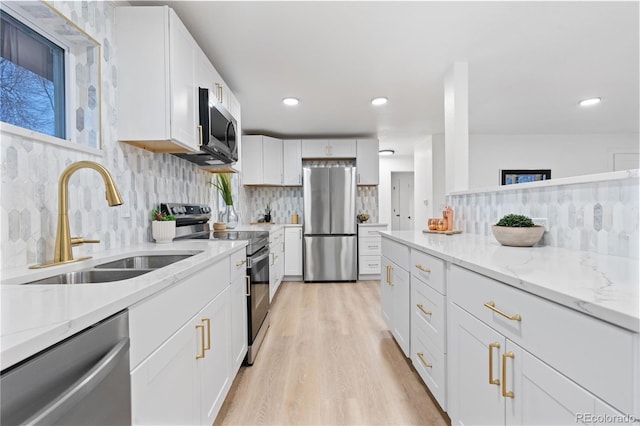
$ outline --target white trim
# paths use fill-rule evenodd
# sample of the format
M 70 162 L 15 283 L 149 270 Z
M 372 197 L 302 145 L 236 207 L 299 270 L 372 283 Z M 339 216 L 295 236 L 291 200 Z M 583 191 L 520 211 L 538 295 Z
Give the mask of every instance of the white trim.
M 453 192 L 446 195 L 449 196 L 456 196 L 472 194 L 476 194 L 490 192 L 499 192 L 519 190 L 543 187 L 550 187 L 574 184 L 608 181 L 628 179 L 638 179 L 640 175 L 640 169 L 638 169 L 612 172 L 561 178 L 553 178 L 548 180 L 506 185 L 502 185 L 495 187 L 480 188 L 472 190 Z
M 85 146 L 70 141 L 34 131 L 7 123 L 3 122 L 0 122 L 0 134 L 9 134 L 48 144 L 57 146 L 72 150 L 91 154 L 102 157 L 104 152 L 100 149 Z

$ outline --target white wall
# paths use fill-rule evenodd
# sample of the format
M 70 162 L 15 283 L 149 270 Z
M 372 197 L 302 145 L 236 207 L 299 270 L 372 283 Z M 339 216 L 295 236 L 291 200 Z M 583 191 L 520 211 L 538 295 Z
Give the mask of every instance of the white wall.
M 414 201 L 415 229 L 424 229 L 429 217 L 433 217 L 433 208 L 434 204 L 433 193 L 433 160 L 432 137 L 428 137 L 425 141 L 416 143 L 414 150 Z
M 556 178 L 592 174 L 613 171 L 612 166 L 613 152 L 638 152 L 638 134 L 599 135 L 595 134 L 583 135 L 470 135 L 469 150 L 469 188 L 477 188 L 500 185 L 500 169 L 551 169 L 552 178 Z
M 414 165 L 413 156 L 399 156 L 397 157 L 380 157 L 379 184 L 378 188 L 379 204 L 379 223 L 383 223 L 388 225 L 390 230 L 391 218 L 391 172 L 410 172 L 414 171 Z

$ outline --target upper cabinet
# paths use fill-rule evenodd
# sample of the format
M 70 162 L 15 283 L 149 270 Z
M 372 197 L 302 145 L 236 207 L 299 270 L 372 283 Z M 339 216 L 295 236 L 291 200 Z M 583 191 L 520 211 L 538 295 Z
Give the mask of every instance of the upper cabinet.
M 288 186 L 302 186 L 302 168 L 301 145 L 301 140 L 283 140 L 283 185 Z
M 119 88 L 118 107 L 118 139 L 122 141 L 153 152 L 178 153 L 200 153 L 200 137 L 198 105 L 198 87 L 207 87 L 212 96 L 224 105 L 236 119 L 240 122 L 240 106 L 235 97 L 174 11 L 166 6 L 132 6 L 116 8 L 116 35 L 118 42 L 118 84 Z
M 243 140 L 242 162 L 243 164 L 243 184 L 248 185 L 270 185 L 279 186 L 283 184 L 283 140 L 261 135 L 244 135 Z
M 118 42 L 119 70 L 118 139 L 155 152 L 185 153 L 199 151 L 196 80 L 198 61 L 198 46 L 173 10 L 165 6 L 150 7 L 116 7 L 116 35 Z
M 357 146 L 356 162 L 357 172 L 357 185 L 379 185 L 379 156 L 378 152 L 379 148 L 379 144 L 377 139 L 357 139 Z
M 301 148 L 302 158 L 356 158 L 356 139 L 306 139 L 301 141 Z

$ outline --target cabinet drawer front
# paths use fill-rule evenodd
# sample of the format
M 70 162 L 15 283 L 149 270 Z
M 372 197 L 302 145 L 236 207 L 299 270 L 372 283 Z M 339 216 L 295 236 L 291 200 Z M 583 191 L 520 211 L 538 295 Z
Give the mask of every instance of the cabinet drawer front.
M 634 402 L 639 398 L 638 389 L 634 389 L 634 379 L 637 375 L 635 360 L 638 348 L 633 333 L 534 295 L 454 265 L 448 275 L 447 284 L 450 300 L 574 381 L 623 412 L 634 413 Z M 519 315 L 521 320 L 509 319 L 484 305 L 492 301 L 496 308 L 510 316 Z
M 387 238 L 382 238 L 382 255 L 385 256 L 396 264 L 400 267 L 407 271 L 409 270 L 410 252 L 408 247 L 392 240 Z
M 160 293 L 138 303 L 129 309 L 130 353 L 130 364 L 131 370 L 188 321 L 211 300 L 229 285 L 229 259 L 226 258 L 186 278 L 180 283 L 166 289 Z
M 411 347 L 411 356 L 412 364 L 443 410 L 447 411 L 446 398 L 446 356 L 441 350 L 434 346 L 424 334 L 419 330 L 412 330 Z
M 446 336 L 445 332 L 446 326 L 445 312 L 446 306 L 445 297 L 424 283 L 412 277 L 412 296 L 411 300 L 412 320 L 411 327 L 419 329 L 437 346 L 440 351 L 446 352 Z
M 432 256 L 416 250 L 412 248 L 411 253 L 411 269 L 412 275 L 416 277 L 434 289 L 442 294 L 446 294 L 446 290 L 444 274 L 444 261 Z
M 384 231 L 388 228 L 387 227 L 382 225 L 380 226 L 360 226 L 359 228 L 358 235 L 361 237 L 378 237 L 380 236 L 379 231 Z
M 358 242 L 359 244 L 359 255 L 381 255 L 381 237 L 367 237 L 365 238 L 361 237 Z
M 359 256 L 359 274 L 380 274 L 381 266 L 381 256 Z
M 230 255 L 230 260 L 229 264 L 230 270 L 230 280 L 233 281 L 237 277 L 242 275 L 246 275 L 246 251 L 244 247 L 242 249 Z

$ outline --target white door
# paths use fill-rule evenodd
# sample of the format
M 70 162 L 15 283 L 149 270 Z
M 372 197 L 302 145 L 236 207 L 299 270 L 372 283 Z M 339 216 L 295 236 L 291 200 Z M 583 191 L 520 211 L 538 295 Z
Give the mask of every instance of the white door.
M 283 143 L 282 139 L 278 139 L 266 136 L 262 136 L 263 156 L 263 184 L 268 185 L 282 185 L 283 181 Z
M 302 227 L 297 227 L 295 228 L 285 228 L 285 270 L 284 275 L 289 276 L 302 276 Z
M 231 365 L 230 376 L 234 377 L 243 361 L 247 352 L 248 340 L 247 334 L 248 332 L 247 323 L 248 319 L 247 314 L 247 297 L 248 285 L 247 278 L 244 273 L 237 276 L 231 284 L 231 320 L 230 324 L 231 342 Z
M 391 172 L 392 194 L 392 230 L 413 230 L 414 222 L 413 214 L 414 198 L 414 192 L 413 188 L 414 172 Z
M 298 186 L 302 185 L 302 167 L 301 144 L 301 140 L 283 140 L 283 185 L 288 186 Z

